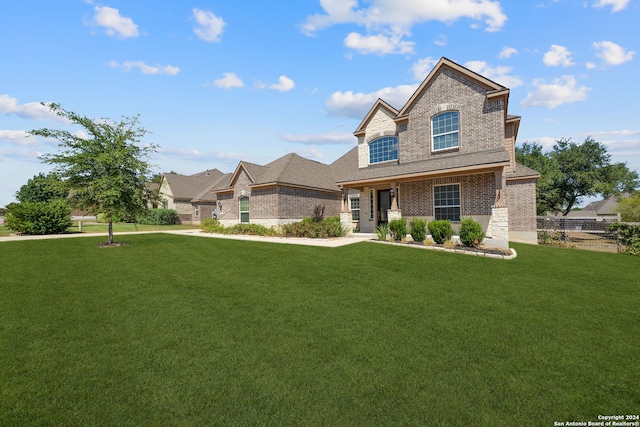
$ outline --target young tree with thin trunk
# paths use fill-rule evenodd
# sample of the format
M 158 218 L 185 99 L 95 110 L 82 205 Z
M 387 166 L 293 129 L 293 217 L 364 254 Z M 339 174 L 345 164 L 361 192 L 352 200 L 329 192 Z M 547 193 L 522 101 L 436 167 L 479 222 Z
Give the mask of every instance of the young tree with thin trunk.
M 131 117 L 123 117 L 118 123 L 105 119 L 91 119 L 64 109 L 57 103 L 44 104 L 56 114 L 83 128 L 87 136 L 82 136 L 68 131 L 43 128 L 30 131 L 32 135 L 56 139 L 59 143 L 60 152 L 44 154 L 41 158 L 44 162 L 55 166 L 55 171 L 70 190 L 70 202 L 72 206 L 96 215 L 103 214 L 108 222 L 109 245 L 113 243 L 113 218 L 134 215 L 144 212 L 147 208 L 145 186 L 151 175 L 150 155 L 158 149 L 154 144 L 141 145 L 140 140 L 149 132 L 139 125 L 139 116 Z

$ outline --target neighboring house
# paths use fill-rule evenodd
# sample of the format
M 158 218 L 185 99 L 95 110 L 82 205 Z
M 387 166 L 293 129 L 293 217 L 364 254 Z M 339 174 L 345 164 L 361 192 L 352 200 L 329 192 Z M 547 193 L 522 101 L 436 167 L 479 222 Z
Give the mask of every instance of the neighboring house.
M 202 218 L 211 217 L 216 205 L 215 195 L 205 190 L 219 184 L 229 177 L 232 174 L 225 174 L 216 169 L 201 172 L 193 175 L 184 175 L 172 173 L 164 173 L 160 187 L 160 196 L 163 201 L 163 207 L 169 209 L 173 209 L 177 211 L 179 218 L 178 222 L 182 224 L 199 224 Z
M 247 162 L 240 162 L 230 179 L 212 190 L 216 195 L 218 206 L 218 218 L 224 226 L 240 223 L 255 223 L 267 226 L 276 226 L 299 221 L 312 215 L 316 206 L 323 206 L 325 216 L 339 216 L 342 204 L 342 190 L 336 183 L 336 177 L 346 176 L 355 165 L 356 151 L 354 149 L 329 165 L 304 158 L 294 153 L 288 154 L 263 166 Z M 352 197 L 356 201 L 358 193 L 353 191 Z M 354 228 L 354 224 L 349 224 L 349 228 Z
M 399 111 L 381 99 L 376 102 L 356 130 L 357 146 L 331 164 L 323 164 L 291 153 L 263 166 L 241 161 L 233 173 L 225 175 L 215 169 L 205 181 L 200 173 L 189 177 L 165 173 L 161 192 L 171 195 L 174 205 L 167 206 L 178 210 L 186 221 L 199 222 L 205 205 L 225 225 L 252 223 L 274 226 L 296 221 L 312 215 L 315 206 L 325 206 L 325 216 L 340 216 L 344 225 L 365 232 L 373 232 L 378 226 L 396 218 L 450 219 L 456 226 L 463 217 L 472 217 L 480 223 L 496 245 L 511 241 L 537 243 L 536 222 L 536 183 L 539 173 L 515 162 L 515 145 L 521 117 L 508 114 L 509 89 L 443 57 L 404 106 Z
M 624 193 L 618 196 L 612 195 L 604 199 L 596 201 L 590 203 L 580 210 L 572 210 L 565 216 L 568 218 L 593 219 L 619 219 L 619 215 L 616 209 L 618 201 L 622 198 L 630 197 L 630 193 Z

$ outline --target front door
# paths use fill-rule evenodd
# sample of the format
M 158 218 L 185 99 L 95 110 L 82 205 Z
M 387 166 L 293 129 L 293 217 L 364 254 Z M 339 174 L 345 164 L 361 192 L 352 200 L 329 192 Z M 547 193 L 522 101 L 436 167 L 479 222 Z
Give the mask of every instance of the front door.
M 389 189 L 385 190 L 378 190 L 377 195 L 377 219 L 378 225 L 384 225 L 388 223 L 387 210 L 391 209 L 391 205 L 392 201 L 390 191 Z

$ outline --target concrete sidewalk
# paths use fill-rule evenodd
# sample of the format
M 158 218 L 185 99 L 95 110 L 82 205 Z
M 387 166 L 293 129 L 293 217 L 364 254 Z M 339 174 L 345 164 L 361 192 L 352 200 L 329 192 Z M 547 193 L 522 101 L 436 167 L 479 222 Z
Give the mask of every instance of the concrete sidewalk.
M 120 241 L 119 237 L 127 235 L 164 233 L 166 234 L 185 235 L 197 237 L 226 239 L 239 240 L 286 244 L 292 244 L 323 247 L 338 247 L 369 240 L 375 239 L 375 235 L 366 233 L 356 233 L 351 236 L 338 238 L 318 239 L 304 238 L 266 237 L 260 236 L 238 235 L 226 235 L 206 233 L 196 229 L 190 230 L 177 230 L 138 232 L 124 232 L 114 233 L 114 238 Z M 27 235 L 21 236 L 6 236 L 0 237 L 0 242 L 38 240 L 68 238 L 97 237 L 107 237 L 107 233 L 76 233 L 74 234 L 42 235 L 38 236 Z

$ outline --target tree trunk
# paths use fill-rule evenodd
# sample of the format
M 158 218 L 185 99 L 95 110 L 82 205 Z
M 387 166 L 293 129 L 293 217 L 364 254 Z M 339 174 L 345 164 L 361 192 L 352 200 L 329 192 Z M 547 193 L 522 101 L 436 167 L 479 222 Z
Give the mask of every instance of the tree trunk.
M 108 219 L 108 242 L 109 244 L 113 244 L 113 234 L 112 219 L 110 216 Z

